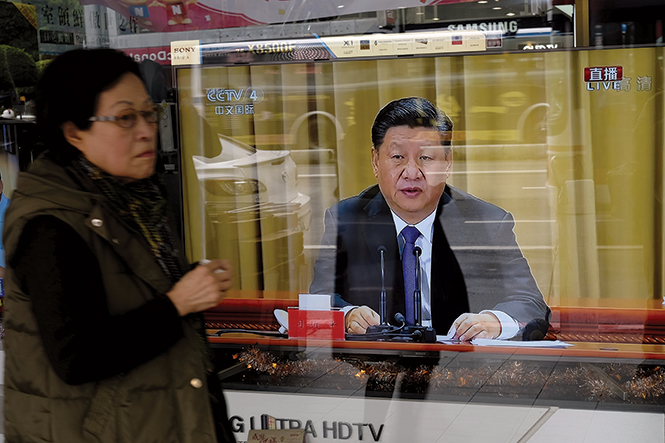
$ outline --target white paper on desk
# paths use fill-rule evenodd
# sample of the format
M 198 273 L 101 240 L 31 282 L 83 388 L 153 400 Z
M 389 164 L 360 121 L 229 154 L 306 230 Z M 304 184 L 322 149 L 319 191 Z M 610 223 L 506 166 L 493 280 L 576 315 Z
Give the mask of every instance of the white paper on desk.
M 437 343 L 450 344 L 455 344 L 460 343 L 460 339 L 453 339 L 454 335 L 455 335 L 455 331 L 451 331 L 453 332 L 446 335 L 437 335 Z
M 508 347 L 544 348 L 565 348 L 575 345 L 558 340 L 553 341 L 549 340 L 533 341 L 514 341 L 490 339 L 482 339 L 476 338 L 471 341 L 472 345 L 483 346 Z

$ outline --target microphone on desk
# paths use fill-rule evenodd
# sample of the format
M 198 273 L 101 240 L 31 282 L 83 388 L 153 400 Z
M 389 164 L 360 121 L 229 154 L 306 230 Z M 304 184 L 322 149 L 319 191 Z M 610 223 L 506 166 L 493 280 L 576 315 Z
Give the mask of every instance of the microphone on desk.
M 397 312 L 394 317 L 396 321 L 400 322 L 401 326 L 394 326 L 390 324 L 369 326 L 364 334 L 351 334 L 347 333 L 345 337 L 348 340 L 368 341 L 383 340 L 390 340 L 399 335 L 406 325 L 406 321 L 403 315 Z
M 436 333 L 432 327 L 424 327 L 420 325 L 408 326 L 406 324 L 406 320 L 403 314 L 399 313 L 394 314 L 394 319 L 401 324 L 400 325 L 395 332 L 390 335 L 390 341 L 413 342 L 417 342 L 432 343 L 436 342 Z
M 387 340 L 394 341 L 436 343 L 436 331 L 431 327 L 422 327 L 422 320 L 421 280 L 420 257 L 422 250 L 419 246 L 413 250 L 416 257 L 416 287 L 414 294 L 415 326 L 407 326 L 405 316 L 399 312 L 394 315 L 394 319 L 401 325 L 397 327 L 388 324 L 386 320 L 387 314 L 387 297 L 385 287 L 385 275 L 384 254 L 387 249 L 381 245 L 378 249 L 381 255 L 381 273 L 382 283 L 379 315 L 381 324 L 377 325 L 369 326 L 366 330 L 365 334 L 346 334 L 346 340 Z
M 384 340 L 400 342 L 417 342 L 432 343 L 436 342 L 436 332 L 432 327 L 414 326 L 407 326 L 405 316 L 399 312 L 394 315 L 394 319 L 401 324 L 397 326 L 388 325 L 384 330 L 379 325 L 371 326 L 367 329 L 365 334 L 346 334 L 345 339 L 350 340 L 365 341 Z
M 380 254 L 381 278 L 380 307 L 380 313 L 379 311 L 380 321 L 380 325 L 384 326 L 388 324 L 387 319 L 387 297 L 385 285 L 385 257 L 386 247 L 382 245 L 377 249 Z
M 376 337 L 383 338 L 388 333 L 395 333 L 402 329 L 397 329 L 387 322 L 387 294 L 385 286 L 385 254 L 387 250 L 385 246 L 382 245 L 377 248 L 380 254 L 381 278 L 381 285 L 379 310 L 380 324 L 369 326 L 366 331 L 366 336 L 376 339 Z
M 402 334 L 409 337 L 414 341 L 419 342 L 432 343 L 436 342 L 436 332 L 433 327 L 429 326 L 426 327 L 422 325 L 422 282 L 420 257 L 422 253 L 422 249 L 420 247 L 416 246 L 413 251 L 415 258 L 415 274 L 414 305 L 414 325 L 403 327 Z
M 422 326 L 422 309 L 421 280 L 421 276 L 420 257 L 422 253 L 422 249 L 416 245 L 413 252 L 416 260 L 415 273 L 415 279 L 414 302 L 415 326 Z
M 522 337 L 522 341 L 533 341 L 542 340 L 546 336 L 549 329 L 549 323 L 545 320 L 541 318 L 537 318 L 527 323 L 524 329 Z

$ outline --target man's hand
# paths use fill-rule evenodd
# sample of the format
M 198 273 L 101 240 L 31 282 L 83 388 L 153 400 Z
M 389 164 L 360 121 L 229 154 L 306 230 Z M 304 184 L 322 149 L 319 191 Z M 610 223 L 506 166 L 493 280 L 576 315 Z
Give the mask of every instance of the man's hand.
M 378 325 L 380 318 L 377 313 L 367 306 L 361 306 L 351 310 L 346 314 L 345 319 L 346 331 L 349 333 L 364 334 L 369 326 Z
M 498 337 L 501 333 L 501 324 L 497 317 L 490 313 L 484 313 L 476 314 L 466 313 L 459 316 L 451 326 L 457 330 L 453 338 L 468 342 L 475 338 L 483 338 L 492 339 Z

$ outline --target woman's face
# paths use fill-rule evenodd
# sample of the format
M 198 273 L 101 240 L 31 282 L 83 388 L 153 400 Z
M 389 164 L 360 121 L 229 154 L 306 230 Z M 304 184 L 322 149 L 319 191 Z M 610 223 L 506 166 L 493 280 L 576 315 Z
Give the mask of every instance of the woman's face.
M 139 114 L 137 124 L 131 128 L 124 128 L 112 121 L 94 121 L 88 130 L 80 130 L 74 125 L 68 122 L 64 130 L 67 140 L 84 154 L 89 161 L 113 176 L 131 181 L 147 178 L 154 173 L 156 156 L 157 124 L 148 122 Z M 153 108 L 153 104 L 142 82 L 135 74 L 125 73 L 114 87 L 100 94 L 95 116 L 118 116 L 130 110 L 141 111 L 148 111 Z

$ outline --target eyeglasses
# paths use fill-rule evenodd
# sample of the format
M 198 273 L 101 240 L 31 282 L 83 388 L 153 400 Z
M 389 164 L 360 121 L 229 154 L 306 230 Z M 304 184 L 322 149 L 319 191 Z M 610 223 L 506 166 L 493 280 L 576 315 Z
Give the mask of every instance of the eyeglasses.
M 153 124 L 158 122 L 160 115 L 159 108 L 155 107 L 149 110 L 140 111 L 133 109 L 129 109 L 122 111 L 118 116 L 93 116 L 88 119 L 90 121 L 109 122 L 113 122 L 122 128 L 129 129 L 133 128 L 138 122 L 138 116 L 141 115 L 148 123 Z

